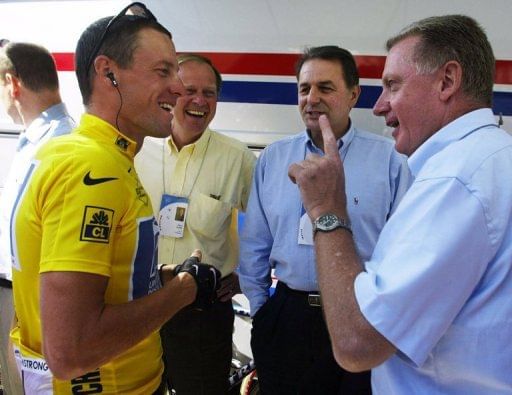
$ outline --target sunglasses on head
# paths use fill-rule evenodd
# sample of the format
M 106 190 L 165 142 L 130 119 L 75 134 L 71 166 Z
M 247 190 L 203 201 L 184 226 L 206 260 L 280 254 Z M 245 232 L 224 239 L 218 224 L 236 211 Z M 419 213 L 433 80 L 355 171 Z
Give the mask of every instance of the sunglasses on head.
M 96 57 L 108 34 L 113 25 L 121 18 L 126 15 L 133 15 L 142 17 L 146 18 L 150 20 L 157 21 L 156 17 L 154 15 L 143 3 L 139 2 L 134 2 L 124 8 L 115 16 L 111 18 L 104 30 L 94 49 L 91 53 L 88 60 L 87 65 L 86 72 L 88 76 L 88 74 L 93 62 Z

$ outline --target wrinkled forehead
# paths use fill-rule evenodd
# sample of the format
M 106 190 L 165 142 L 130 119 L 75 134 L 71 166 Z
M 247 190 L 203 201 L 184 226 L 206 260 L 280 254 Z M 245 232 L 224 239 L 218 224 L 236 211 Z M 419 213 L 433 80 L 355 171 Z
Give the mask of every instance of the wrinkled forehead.
M 315 83 L 343 79 L 343 69 L 340 63 L 335 60 L 314 58 L 306 61 L 302 66 L 298 76 L 298 81 L 299 85 L 305 83 Z
M 408 36 L 401 40 L 396 42 L 389 50 L 386 59 L 386 65 L 389 60 L 397 61 L 399 60 L 405 63 L 414 64 L 414 59 L 417 47 L 421 40 L 421 38 L 417 36 Z
M 417 44 L 420 40 L 416 37 L 409 37 L 397 42 L 393 47 L 391 47 L 386 58 L 385 64 L 382 76 L 383 79 L 399 71 L 402 72 L 407 69 L 415 68 L 414 56 Z
M 179 74 L 181 79 L 185 81 L 187 79 L 194 77 L 198 77 L 209 80 L 216 86 L 216 79 L 215 74 L 211 66 L 206 63 L 201 62 L 193 60 L 188 60 L 179 64 Z

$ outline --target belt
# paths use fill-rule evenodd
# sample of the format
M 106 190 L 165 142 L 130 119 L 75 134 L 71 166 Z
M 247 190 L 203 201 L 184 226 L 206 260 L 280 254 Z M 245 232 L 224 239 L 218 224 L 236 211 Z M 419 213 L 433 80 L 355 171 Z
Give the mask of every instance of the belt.
M 321 296 L 318 291 L 304 291 L 292 289 L 283 282 L 279 281 L 276 288 L 277 291 L 281 291 L 289 295 L 292 295 L 298 297 L 307 301 L 308 305 L 312 307 L 322 307 Z

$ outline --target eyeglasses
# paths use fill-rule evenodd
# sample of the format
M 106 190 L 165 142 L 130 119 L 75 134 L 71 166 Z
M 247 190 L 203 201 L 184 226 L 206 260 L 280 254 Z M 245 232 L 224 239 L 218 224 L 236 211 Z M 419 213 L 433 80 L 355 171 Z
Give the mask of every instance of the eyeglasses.
M 98 53 L 106 38 L 108 33 L 114 24 L 125 15 L 133 15 L 142 17 L 146 18 L 150 20 L 157 21 L 156 17 L 154 15 L 143 3 L 139 2 L 134 2 L 124 8 L 115 16 L 109 21 L 98 42 L 91 53 L 89 59 L 87 63 L 86 73 L 88 76 L 91 67 Z

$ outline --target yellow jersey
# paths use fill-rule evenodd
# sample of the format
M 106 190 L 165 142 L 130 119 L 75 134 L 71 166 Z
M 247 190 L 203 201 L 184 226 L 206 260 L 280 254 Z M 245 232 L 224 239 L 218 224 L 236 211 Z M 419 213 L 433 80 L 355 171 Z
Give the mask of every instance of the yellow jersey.
M 73 271 L 91 273 L 108 277 L 109 281 L 105 294 L 105 304 L 121 304 L 148 294 L 158 289 L 160 284 L 156 268 L 156 245 L 158 236 L 149 198 L 140 183 L 133 165 L 136 143 L 125 137 L 109 123 L 87 113 L 72 134 L 54 139 L 39 151 L 18 197 L 12 222 L 13 238 L 13 269 L 14 301 L 18 324 L 11 334 L 15 347 L 18 364 L 23 371 L 25 393 L 50 394 L 151 394 L 158 388 L 163 370 L 160 340 L 157 332 L 95 371 L 69 381 L 58 380 L 52 376 L 42 354 L 42 340 L 39 303 L 39 273 L 55 271 Z

